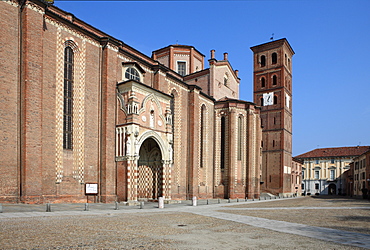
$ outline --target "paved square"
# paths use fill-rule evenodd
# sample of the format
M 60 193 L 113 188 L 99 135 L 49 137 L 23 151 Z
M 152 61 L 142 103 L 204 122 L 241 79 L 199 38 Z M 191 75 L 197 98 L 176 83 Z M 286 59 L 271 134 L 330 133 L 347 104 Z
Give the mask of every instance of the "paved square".
M 164 209 L 155 208 L 155 204 L 147 203 L 144 209 L 122 207 L 118 210 L 113 210 L 112 204 L 92 204 L 90 211 L 75 210 L 78 205 L 62 205 L 52 204 L 56 212 L 25 212 L 27 208 L 31 209 L 33 205 L 21 205 L 23 212 L 13 213 L 8 206 L 18 206 L 3 204 L 4 213 L 0 214 L 0 249 L 157 249 L 308 249 L 353 249 L 370 248 L 369 220 L 370 216 L 370 201 L 337 197 L 306 197 L 301 198 L 235 203 L 229 203 L 206 205 L 203 201 L 198 201 L 198 206 L 194 207 L 184 203 L 167 205 Z

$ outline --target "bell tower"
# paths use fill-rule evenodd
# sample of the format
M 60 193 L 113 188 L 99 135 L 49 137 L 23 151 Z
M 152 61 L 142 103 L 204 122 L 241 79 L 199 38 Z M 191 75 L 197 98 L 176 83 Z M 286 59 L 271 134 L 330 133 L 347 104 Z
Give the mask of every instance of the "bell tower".
M 261 193 L 265 192 L 276 194 L 292 193 L 296 191 L 291 190 L 291 186 L 292 148 L 292 58 L 294 52 L 287 40 L 285 38 L 251 47 L 254 54 L 254 103 L 261 106 L 262 138 L 262 160 Z

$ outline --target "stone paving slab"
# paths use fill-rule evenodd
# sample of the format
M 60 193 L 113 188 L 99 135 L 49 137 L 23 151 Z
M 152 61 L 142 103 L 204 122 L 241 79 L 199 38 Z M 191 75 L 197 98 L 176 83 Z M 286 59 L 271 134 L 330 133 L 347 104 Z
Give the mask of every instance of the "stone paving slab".
M 322 240 L 359 247 L 370 249 L 370 235 L 350 232 L 320 227 L 309 226 L 302 224 L 286 222 L 254 217 L 249 216 L 226 213 L 219 212 L 210 210 L 198 210 L 196 211 L 191 211 L 191 212 L 199 215 L 208 216 L 220 219 L 233 221 L 246 224 L 251 226 L 258 227 L 280 232 L 291 234 L 299 235 Z

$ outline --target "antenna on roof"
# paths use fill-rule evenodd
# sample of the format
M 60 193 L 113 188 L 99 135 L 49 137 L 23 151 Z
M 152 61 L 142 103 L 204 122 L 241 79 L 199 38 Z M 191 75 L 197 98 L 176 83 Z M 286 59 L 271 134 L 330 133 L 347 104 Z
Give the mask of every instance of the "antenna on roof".
M 176 45 L 178 45 L 178 40 L 176 40 Z
M 275 40 L 274 39 L 274 34 L 273 32 L 270 38 L 271 41 Z

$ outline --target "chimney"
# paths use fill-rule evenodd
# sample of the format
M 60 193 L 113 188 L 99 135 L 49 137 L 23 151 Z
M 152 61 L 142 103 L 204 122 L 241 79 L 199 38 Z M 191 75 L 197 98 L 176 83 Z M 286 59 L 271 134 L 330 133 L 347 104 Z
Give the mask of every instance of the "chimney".
M 211 50 L 210 53 L 211 51 L 211 59 L 215 59 L 215 50 Z
M 225 52 L 224 55 L 224 59 L 225 61 L 228 60 L 228 53 Z

